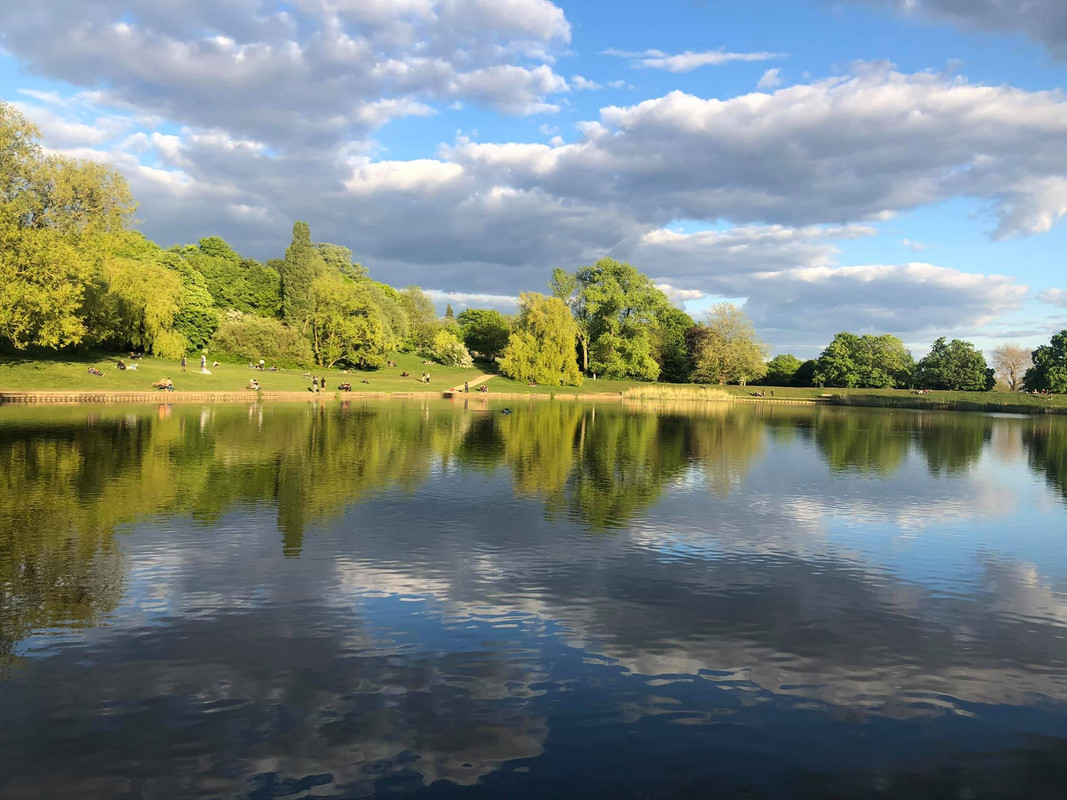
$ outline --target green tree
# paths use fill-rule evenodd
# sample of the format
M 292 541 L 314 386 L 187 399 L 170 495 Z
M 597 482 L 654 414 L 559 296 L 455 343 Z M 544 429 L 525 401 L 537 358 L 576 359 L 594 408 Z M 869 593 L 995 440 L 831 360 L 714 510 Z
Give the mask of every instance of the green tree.
M 661 307 L 657 320 L 657 327 L 654 332 L 654 356 L 660 367 L 659 381 L 678 383 L 688 382 L 690 375 L 690 355 L 687 342 L 687 334 L 696 324 L 688 313 L 671 305 Z
M 561 299 L 524 291 L 520 296 L 520 313 L 500 361 L 501 370 L 506 375 L 517 380 L 534 382 L 552 386 L 567 385 L 580 386 L 583 380 L 574 357 L 577 326 L 566 304 Z
M 409 320 L 410 326 L 410 339 L 407 345 L 408 349 L 432 349 L 434 337 L 439 327 L 436 320 L 436 312 L 433 302 L 429 297 L 420 287 L 412 285 L 407 287 L 400 292 L 400 302 Z
M 510 322 L 501 312 L 488 309 L 466 309 L 458 315 L 457 320 L 460 326 L 464 342 L 468 349 L 491 361 L 497 359 L 507 345 L 510 331 Z
M 552 274 L 552 278 L 549 283 L 552 295 L 565 303 L 570 311 L 577 327 L 576 349 L 580 355 L 581 372 L 589 374 L 589 337 L 590 315 L 583 296 L 579 292 L 578 279 L 576 275 L 560 268 L 554 268 Z
M 945 337 L 940 337 L 933 343 L 930 353 L 918 362 L 915 371 L 915 383 L 924 388 L 960 391 L 988 391 L 995 383 L 994 370 L 987 366 L 984 356 L 974 348 L 972 343 L 956 339 L 946 343 Z
M 386 327 L 367 287 L 361 282 L 349 280 L 331 274 L 320 276 L 311 284 L 309 322 L 313 354 L 318 365 L 329 368 L 342 361 L 363 368 L 377 368 L 385 365 L 388 340 Z
M 328 272 L 332 274 L 337 273 L 344 277 L 351 278 L 359 278 L 367 276 L 367 271 L 362 264 L 353 261 L 353 254 L 350 248 L 335 244 L 322 242 L 314 245 L 322 257 Z
M 792 385 L 794 377 L 802 365 L 801 361 L 791 354 L 781 354 L 771 359 L 767 365 L 767 372 L 761 382 L 770 386 L 788 386 Z
M 88 317 L 91 333 L 90 341 L 107 343 L 122 349 L 142 349 L 167 358 L 178 358 L 189 346 L 186 338 L 175 330 L 175 321 L 182 308 L 184 288 L 181 273 L 166 264 L 166 252 L 139 234 L 127 234 L 121 248 L 103 260 L 97 281 L 93 288 L 90 313 Z
M 837 334 L 820 356 L 814 378 L 818 385 L 848 388 L 902 388 L 909 384 L 914 363 L 900 338 L 888 334 L 877 336 L 868 334 L 861 336 L 847 332 Z
M 661 315 L 670 304 L 663 292 L 656 288 L 651 279 L 631 265 L 603 257 L 593 265 L 580 268 L 575 274 L 579 307 L 582 315 L 588 319 L 589 369 L 608 378 L 631 378 L 641 380 L 657 380 L 661 367 L 655 360 L 653 337 Z
M 455 316 L 453 308 L 449 302 L 446 305 L 445 320 L 454 320 Z
M 286 252 L 281 282 L 282 316 L 287 324 L 303 332 L 307 332 L 313 311 L 312 286 L 316 279 L 326 274 L 326 264 L 320 252 L 311 241 L 309 225 L 305 222 L 298 221 L 294 223 L 292 241 Z
M 109 166 L 43 154 L 38 129 L 9 104 L 0 102 L 0 339 L 20 349 L 30 345 L 60 347 L 80 342 L 88 335 L 84 303 L 89 288 L 98 280 L 102 263 L 121 243 L 134 205 L 125 180 Z
M 721 384 L 738 383 L 742 385 L 762 377 L 766 369 L 764 362 L 766 347 L 757 337 L 752 322 L 738 306 L 728 303 L 721 303 L 709 309 L 707 324 L 699 327 L 694 338 L 694 380 Z
M 818 361 L 814 359 L 809 359 L 801 364 L 797 369 L 792 378 L 790 385 L 798 387 L 811 387 L 816 385 L 815 377 L 818 366 Z
M 1040 346 L 1032 352 L 1032 365 L 1026 372 L 1024 380 L 1027 389 L 1031 391 L 1048 391 L 1056 393 L 1067 393 L 1067 328 L 1054 335 L 1049 344 Z

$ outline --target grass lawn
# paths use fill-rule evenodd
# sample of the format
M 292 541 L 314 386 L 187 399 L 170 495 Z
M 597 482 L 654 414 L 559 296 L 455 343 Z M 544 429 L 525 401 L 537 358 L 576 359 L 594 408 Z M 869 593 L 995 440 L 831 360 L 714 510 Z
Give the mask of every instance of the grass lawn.
M 43 358 L 0 355 L 0 391 L 151 391 L 153 383 L 165 377 L 173 381 L 176 392 L 237 391 L 244 389 L 252 377 L 256 377 L 264 391 L 306 391 L 311 380 L 304 378 L 305 369 L 283 369 L 276 372 L 250 370 L 246 364 L 223 364 L 217 367 L 208 366 L 211 375 L 199 373 L 199 356 L 191 356 L 185 374 L 177 361 L 146 357 L 135 362 L 138 366 L 136 370 L 120 371 L 115 364 L 120 355 L 96 353 L 83 355 L 62 355 Z M 400 353 L 393 358 L 399 366 L 368 372 L 354 371 L 347 375 L 339 370 L 311 369 L 312 374 L 328 376 L 328 389 L 335 390 L 339 382 L 348 381 L 353 385 L 353 393 L 361 391 L 386 392 L 424 392 L 439 393 L 472 380 L 483 373 L 478 367 L 467 369 L 446 367 L 436 364 L 423 365 L 421 356 Z M 92 364 L 105 373 L 104 378 L 90 375 L 87 368 Z M 417 380 L 425 370 L 432 376 L 429 385 Z M 409 378 L 400 377 L 403 371 L 410 372 Z
M 20 356 L 0 355 L 0 391 L 110 391 L 125 392 L 152 391 L 152 383 L 169 376 L 179 392 L 241 391 L 254 376 L 265 391 L 306 391 L 310 384 L 303 369 L 284 369 L 277 372 L 250 370 L 246 364 L 226 364 L 209 368 L 211 375 L 199 373 L 199 356 L 191 356 L 185 374 L 176 361 L 148 358 L 137 360 L 138 370 L 118 371 L 116 354 L 94 353 L 82 355 L 44 355 Z M 1067 411 L 1067 394 L 1049 398 L 1003 392 L 959 392 L 935 391 L 922 396 L 908 390 L 896 390 L 727 386 L 711 388 L 738 396 L 750 396 L 759 390 L 777 399 L 833 397 L 838 404 L 888 407 L 931 408 L 1025 413 L 1044 410 Z M 343 381 L 351 382 L 354 392 L 409 392 L 439 394 L 452 388 L 462 389 L 464 381 L 473 381 L 491 370 L 477 366 L 466 369 L 424 363 L 420 355 L 398 354 L 392 358 L 398 365 L 375 371 L 353 371 L 347 375 L 339 370 L 326 371 L 330 391 Z M 619 395 L 630 388 L 651 385 L 635 381 L 586 380 L 581 387 L 535 387 L 494 374 L 489 383 L 489 395 L 505 393 L 579 396 L 597 394 Z M 88 374 L 88 366 L 95 365 L 105 373 L 104 378 Z M 432 376 L 429 385 L 417 380 L 425 370 Z M 311 369 L 311 373 L 321 375 L 323 370 Z
M 757 386 L 753 387 L 726 386 L 717 387 L 735 395 L 749 396 L 758 391 L 770 398 L 772 389 L 776 398 L 819 398 L 830 394 L 840 404 L 882 407 L 935 408 L 952 407 L 960 410 L 1001 411 L 1024 413 L 1050 408 L 1067 410 L 1067 395 L 1054 395 L 1050 397 L 1040 397 L 1026 394 L 994 391 L 986 392 L 974 392 L 932 391 L 924 395 L 917 395 L 913 390 L 897 389 L 866 389 L 810 388 Z

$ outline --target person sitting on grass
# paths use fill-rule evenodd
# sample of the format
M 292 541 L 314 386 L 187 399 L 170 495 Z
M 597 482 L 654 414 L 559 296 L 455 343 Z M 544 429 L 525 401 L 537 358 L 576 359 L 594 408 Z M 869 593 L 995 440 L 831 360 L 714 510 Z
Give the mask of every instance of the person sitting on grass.
M 352 385 L 348 382 L 343 382 L 338 385 L 338 391 L 351 392 L 352 390 Z
M 408 377 L 410 373 L 406 372 L 408 371 L 404 371 L 401 373 L 401 377 Z
M 127 369 L 127 365 L 125 363 L 121 358 L 117 362 L 117 368 L 121 371 L 123 371 Z
M 170 378 L 164 378 L 152 384 L 154 389 L 172 392 L 174 391 L 174 386 Z
M 88 373 L 96 376 L 103 377 L 105 374 L 94 366 L 90 366 L 88 369 Z
M 261 387 L 257 380 L 254 378 L 250 380 L 248 388 L 254 391 L 260 391 Z

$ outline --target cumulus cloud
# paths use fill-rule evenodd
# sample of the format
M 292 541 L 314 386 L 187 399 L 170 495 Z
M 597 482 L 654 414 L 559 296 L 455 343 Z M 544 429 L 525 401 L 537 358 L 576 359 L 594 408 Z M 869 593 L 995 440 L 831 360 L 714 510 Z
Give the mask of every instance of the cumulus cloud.
M 354 3 L 335 0 L 299 0 L 284 10 L 271 0 L 183 0 L 162 4 L 149 0 L 106 0 L 88 5 L 79 0 L 45 0 L 32 4 L 0 4 L 0 44 L 36 73 L 98 91 L 101 99 L 114 106 L 126 105 L 193 126 L 215 128 L 280 145 L 359 139 L 394 117 L 428 113 L 427 102 L 473 101 L 507 113 L 529 114 L 556 110 L 547 96 L 568 90 L 566 81 L 551 70 L 552 53 L 570 41 L 570 27 L 561 9 L 547 0 L 425 0 L 391 3 Z
M 603 86 L 595 81 L 585 78 L 580 75 L 575 75 L 571 77 L 570 83 L 570 87 L 576 90 L 592 90 L 603 89 Z
M 1067 170 L 1060 155 L 1067 144 L 1067 103 L 1059 92 L 1030 92 L 1007 86 L 984 86 L 925 72 L 904 75 L 883 65 L 859 65 L 851 75 L 728 99 L 702 98 L 678 91 L 629 106 L 602 108 L 599 120 L 582 124 L 582 140 L 557 148 L 471 143 L 444 149 L 445 157 L 472 170 L 519 187 L 537 186 L 557 194 L 598 203 L 623 203 L 645 221 L 684 218 L 798 225 L 834 221 L 887 219 L 896 213 L 959 196 L 987 199 L 998 237 L 1044 231 L 1067 210 Z
M 916 242 L 903 237 L 901 241 L 902 245 L 913 252 L 921 252 L 927 249 L 928 245 L 920 242 Z
M 902 15 L 957 25 L 964 28 L 1002 33 L 1020 33 L 1043 45 L 1057 58 L 1067 58 L 1067 5 L 1060 0 L 1027 0 L 1021 4 L 1018 0 L 976 0 L 969 2 L 958 0 L 851 0 L 851 2 L 872 6 L 889 7 Z
M 1037 294 L 1037 298 L 1040 302 L 1057 306 L 1067 308 L 1067 292 L 1063 289 L 1054 288 L 1042 291 Z
M 973 330 L 1020 306 L 1029 289 L 1008 276 L 976 274 L 919 262 L 902 265 L 878 265 L 811 268 L 752 275 L 746 311 L 773 342 L 806 341 L 813 344 L 825 341 L 828 329 L 875 333 L 890 332 L 905 338 L 919 339 Z
M 630 60 L 632 66 L 640 68 L 662 69 L 674 73 L 688 72 L 704 66 L 719 66 L 733 62 L 755 62 L 783 58 L 784 54 L 767 52 L 736 53 L 722 50 L 694 52 L 688 51 L 673 55 L 654 49 L 642 51 L 626 51 L 612 48 L 602 51 L 602 55 L 614 56 Z
M 1025 288 L 1001 276 L 976 276 L 934 265 L 840 265 L 838 243 L 876 232 L 871 223 L 905 210 L 957 196 L 978 197 L 1000 216 L 1001 236 L 1039 230 L 1063 213 L 1053 181 L 1067 179 L 1061 155 L 1067 136 L 1066 106 L 1060 94 L 976 85 L 930 73 L 907 74 L 869 65 L 837 78 L 729 99 L 704 99 L 678 92 L 629 106 L 609 106 L 570 143 L 475 142 L 461 138 L 427 159 L 377 160 L 375 151 L 358 144 L 326 141 L 296 150 L 278 149 L 269 140 L 228 129 L 188 127 L 176 133 L 138 133 L 103 144 L 79 127 L 67 131 L 68 153 L 114 161 L 132 182 L 146 233 L 167 245 L 218 233 L 252 256 L 271 257 L 283 252 L 294 218 L 310 220 L 315 238 L 349 245 L 377 278 L 398 285 L 417 283 L 437 290 L 512 298 L 520 289 L 543 288 L 551 269 L 591 263 L 604 254 L 629 260 L 683 300 L 700 294 L 748 298 L 750 312 L 777 342 L 819 339 L 841 327 L 907 334 L 978 326 L 1017 304 Z M 719 229 L 680 234 L 669 226 L 676 219 L 705 220 Z M 50 103 L 29 110 L 36 119 L 73 119 Z M 382 105 L 373 113 L 390 114 L 396 106 Z
M 780 68 L 773 68 L 765 71 L 761 77 L 757 84 L 757 88 L 766 89 L 773 89 L 779 87 L 782 82 L 780 74 L 781 72 Z

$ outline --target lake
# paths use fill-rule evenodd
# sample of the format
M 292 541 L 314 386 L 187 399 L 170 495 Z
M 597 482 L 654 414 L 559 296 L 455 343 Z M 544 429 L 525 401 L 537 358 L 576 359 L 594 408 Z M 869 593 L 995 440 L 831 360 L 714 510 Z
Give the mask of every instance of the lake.
M 1061 797 L 1067 782 L 1067 419 L 737 404 L 629 408 L 620 404 L 489 400 L 373 401 L 354 399 L 339 404 L 41 408 L 0 407 L 0 792 L 3 798 L 363 798 L 400 793 L 422 797 Z

